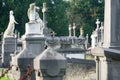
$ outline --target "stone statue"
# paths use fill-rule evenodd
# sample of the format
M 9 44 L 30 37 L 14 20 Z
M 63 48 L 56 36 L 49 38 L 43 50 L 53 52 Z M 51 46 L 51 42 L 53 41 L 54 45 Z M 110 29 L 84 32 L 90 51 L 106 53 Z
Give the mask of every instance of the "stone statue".
M 14 32 L 15 24 L 19 24 L 15 21 L 14 15 L 12 14 L 14 14 L 12 10 L 11 10 L 9 14 L 9 23 L 7 28 L 4 33 L 4 37 L 13 36 L 14 34 Z
M 96 38 L 97 36 L 95 31 L 94 30 L 91 36 L 91 48 L 95 48 L 96 44 Z
M 39 12 L 39 7 L 36 6 L 35 3 L 31 3 L 28 10 L 28 15 L 29 21 L 30 23 L 34 22 L 38 22 L 42 24 L 43 23 L 40 17 L 39 18 L 38 10 Z
M 28 11 L 28 17 L 30 21 L 30 22 L 35 21 L 35 3 L 31 3 L 33 4 L 30 4 Z

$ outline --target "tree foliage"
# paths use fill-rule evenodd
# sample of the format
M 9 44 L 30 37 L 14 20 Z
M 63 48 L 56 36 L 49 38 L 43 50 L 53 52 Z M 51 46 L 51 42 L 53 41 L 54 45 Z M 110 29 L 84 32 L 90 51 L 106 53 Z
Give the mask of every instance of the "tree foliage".
M 84 31 L 85 34 L 89 34 L 90 35 L 93 29 L 96 27 L 95 22 L 98 17 L 102 22 L 103 20 L 104 8 L 104 4 L 103 0 L 102 3 L 98 2 L 98 0 L 71 0 L 70 5 L 70 7 L 68 7 L 67 12 L 67 14 L 69 22 L 69 23 L 73 24 L 71 23 L 76 23 L 77 27 L 78 30 L 80 27 L 83 27 Z
M 98 0 L 72 0 L 69 2 L 70 1 L 56 0 L 0 0 L 0 32 L 4 32 L 4 31 L 7 27 L 9 20 L 9 11 L 12 10 L 14 11 L 15 18 L 16 20 L 19 24 L 16 25 L 16 30 L 17 30 L 22 34 L 24 34 L 25 28 L 25 23 L 28 22 L 27 11 L 30 3 L 35 2 L 38 7 L 39 5 L 40 9 L 39 13 L 42 20 L 42 3 L 45 2 L 47 3 L 47 20 L 48 28 L 52 28 L 57 34 L 59 36 L 68 35 L 68 24 L 75 22 L 77 26 L 77 31 L 79 31 L 79 27 L 83 27 L 85 32 L 85 34 L 91 34 L 92 30 L 95 28 L 95 24 L 96 18 L 99 18 L 102 22 L 103 20 L 103 12 L 104 2 L 100 3 L 98 3 Z M 79 35 L 79 32 L 78 33 Z

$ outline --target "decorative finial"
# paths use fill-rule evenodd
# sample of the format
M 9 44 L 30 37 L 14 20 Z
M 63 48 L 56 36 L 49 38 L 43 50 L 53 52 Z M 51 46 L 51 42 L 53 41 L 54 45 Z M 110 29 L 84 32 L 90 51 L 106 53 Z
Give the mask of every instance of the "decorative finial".
M 43 3 L 43 7 L 42 12 L 45 13 L 47 9 L 46 7 L 46 3 Z

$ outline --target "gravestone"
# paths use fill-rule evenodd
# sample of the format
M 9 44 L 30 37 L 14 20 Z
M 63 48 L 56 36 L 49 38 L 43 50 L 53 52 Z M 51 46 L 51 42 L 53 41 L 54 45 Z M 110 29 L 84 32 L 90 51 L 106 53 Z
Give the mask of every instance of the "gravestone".
M 16 38 L 14 37 L 7 37 L 3 39 L 2 48 L 2 63 L 3 67 L 8 67 L 10 65 L 11 57 L 11 56 L 9 55 L 14 53 L 16 48 L 15 49 L 16 45 Z
M 56 51 L 55 52 L 55 47 L 57 43 L 58 45 L 59 41 L 57 38 L 50 38 L 52 39 L 48 39 L 46 42 L 48 45 L 47 49 L 45 50 L 38 56 L 34 59 L 34 67 L 36 71 L 36 79 L 39 80 L 64 80 L 64 76 L 66 71 L 67 63 L 66 58 Z M 41 75 L 38 75 L 39 74 Z

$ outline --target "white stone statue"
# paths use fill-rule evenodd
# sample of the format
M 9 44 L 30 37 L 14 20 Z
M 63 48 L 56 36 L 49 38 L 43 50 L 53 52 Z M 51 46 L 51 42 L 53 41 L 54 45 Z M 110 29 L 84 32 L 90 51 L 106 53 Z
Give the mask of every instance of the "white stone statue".
M 91 36 L 91 48 L 95 48 L 96 44 L 96 38 L 97 36 L 95 31 L 94 30 Z
M 18 24 L 15 20 L 12 9 L 9 14 L 9 23 L 7 28 L 4 33 L 4 38 L 7 37 L 15 35 L 14 34 L 15 23 L 16 24 Z
M 35 3 L 31 3 L 33 4 L 30 4 L 28 11 L 28 14 L 29 22 L 31 22 L 35 21 Z
M 27 23 L 26 23 L 25 27 L 26 25 L 25 30 L 25 35 L 32 34 L 42 34 L 43 22 L 39 15 L 38 10 L 39 12 L 39 7 L 36 6 L 35 3 L 31 3 L 30 5 L 27 13 L 28 13 L 29 22 Z
M 28 10 L 28 14 L 29 22 L 31 23 L 38 22 L 42 24 L 43 24 L 43 23 L 40 17 L 39 18 L 38 10 L 39 12 L 39 7 L 36 6 L 35 3 L 31 3 Z

